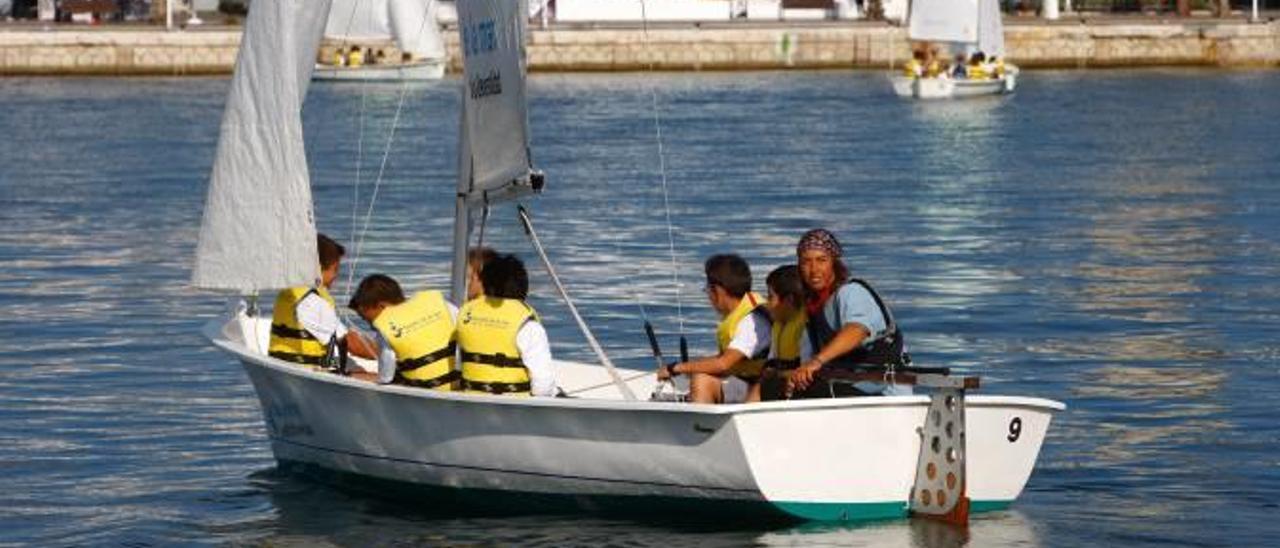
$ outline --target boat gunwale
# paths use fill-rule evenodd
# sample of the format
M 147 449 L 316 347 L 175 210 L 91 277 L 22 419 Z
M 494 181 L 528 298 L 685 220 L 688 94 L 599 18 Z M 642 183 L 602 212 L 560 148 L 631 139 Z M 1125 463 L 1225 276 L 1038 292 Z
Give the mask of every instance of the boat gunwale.
M 640 399 L 634 401 L 587 398 L 515 398 L 507 396 L 447 392 L 390 384 L 381 384 L 309 369 L 250 351 L 247 347 L 227 339 L 221 332 L 226 320 L 215 318 L 202 328 L 203 335 L 219 348 L 234 355 L 242 362 L 247 361 L 265 368 L 314 381 L 330 383 L 359 389 L 424 399 L 512 406 L 619 411 L 671 412 L 710 416 L 730 416 L 764 413 L 831 410 L 850 408 L 888 407 L 905 405 L 926 407 L 930 397 L 922 395 L 796 400 L 732 404 L 702 404 L 687 402 L 665 402 Z M 973 395 L 966 398 L 967 407 L 991 407 L 1002 406 L 1027 408 L 1047 412 L 1064 411 L 1065 403 L 1038 397 L 986 395 Z M 557 360 L 561 363 L 580 363 Z M 639 378 L 631 375 L 627 380 Z

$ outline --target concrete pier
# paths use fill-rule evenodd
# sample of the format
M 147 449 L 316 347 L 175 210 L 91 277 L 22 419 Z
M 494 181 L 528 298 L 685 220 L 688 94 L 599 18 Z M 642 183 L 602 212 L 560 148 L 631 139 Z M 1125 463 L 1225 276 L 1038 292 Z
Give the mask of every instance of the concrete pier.
M 632 26 L 596 27 L 556 27 L 532 30 L 529 49 L 531 71 L 614 71 L 655 70 L 723 70 L 879 68 L 902 63 L 910 54 L 904 28 L 881 23 L 811 22 L 791 23 L 692 25 L 671 24 L 643 29 Z M 1007 59 L 1025 68 L 1180 66 L 1233 67 L 1280 67 L 1280 22 L 1252 23 L 1242 20 L 1152 20 L 1148 18 L 1045 21 L 1010 17 L 1006 19 Z M 171 33 L 149 27 L 119 28 L 0 28 L 0 75 L 175 75 L 228 73 L 233 69 L 241 31 L 233 26 Z M 451 71 L 460 69 L 456 32 L 447 32 Z

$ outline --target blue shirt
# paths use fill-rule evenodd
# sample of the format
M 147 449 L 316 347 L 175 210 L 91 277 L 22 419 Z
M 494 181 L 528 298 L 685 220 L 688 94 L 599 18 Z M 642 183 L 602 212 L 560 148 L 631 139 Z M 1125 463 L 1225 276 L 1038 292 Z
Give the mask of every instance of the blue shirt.
M 837 331 L 852 323 L 860 324 L 868 330 L 870 334 L 869 339 L 873 339 L 883 334 L 887 328 L 887 323 L 881 311 L 874 298 L 868 290 L 859 283 L 848 283 L 840 288 L 837 293 L 824 304 L 823 313 L 828 323 Z M 835 305 L 838 300 L 840 307 L 837 311 Z
M 869 331 L 870 335 L 864 342 L 868 342 L 884 334 L 887 329 L 887 322 L 884 316 L 871 293 L 859 283 L 847 283 L 840 288 L 837 293 L 824 304 L 823 313 L 828 323 L 838 331 L 849 324 L 860 324 Z M 855 383 L 856 388 L 868 393 L 880 393 L 884 395 L 913 395 L 912 385 L 888 385 L 872 382 Z M 839 301 L 839 311 L 834 305 Z

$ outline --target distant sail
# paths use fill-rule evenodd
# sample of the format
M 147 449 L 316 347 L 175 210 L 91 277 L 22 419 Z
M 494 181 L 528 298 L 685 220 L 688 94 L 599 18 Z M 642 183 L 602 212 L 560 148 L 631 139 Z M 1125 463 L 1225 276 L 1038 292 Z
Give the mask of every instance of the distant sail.
M 389 0 L 388 11 L 392 34 L 400 50 L 413 54 L 416 58 L 441 59 L 445 58 L 445 47 L 437 19 L 436 0 Z
M 386 40 L 392 35 L 388 4 L 388 0 L 332 0 L 332 5 L 324 32 L 325 36 L 331 39 L 346 41 L 373 40 Z
M 315 283 L 319 276 L 315 222 L 302 132 L 301 111 L 330 4 L 329 0 L 255 0 L 248 16 L 223 118 L 197 248 L 192 283 L 199 288 L 234 290 L 244 293 Z
M 1005 56 L 1003 29 L 999 0 L 979 0 L 979 24 L 977 46 L 978 50 L 984 52 L 988 58 L 995 56 Z
M 911 0 L 908 30 L 909 39 L 917 41 L 954 42 L 972 44 L 978 41 L 978 0 Z
M 527 5 L 524 1 L 502 0 L 459 0 L 457 6 L 464 65 L 464 126 L 460 133 L 467 142 L 462 144 L 470 153 L 472 177 L 469 182 L 462 180 L 460 192 L 471 193 L 495 189 L 527 175 L 530 170 L 525 81 L 526 66 L 524 41 Z

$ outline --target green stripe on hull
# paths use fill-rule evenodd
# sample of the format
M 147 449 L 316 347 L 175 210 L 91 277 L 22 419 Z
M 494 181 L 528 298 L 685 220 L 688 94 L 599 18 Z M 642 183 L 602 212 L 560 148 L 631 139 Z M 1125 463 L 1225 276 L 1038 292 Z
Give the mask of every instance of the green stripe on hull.
M 888 502 L 847 503 L 772 502 L 776 507 L 790 515 L 806 520 L 821 521 L 865 521 L 894 519 L 906 517 L 907 513 L 905 502 L 892 501 Z
M 885 502 L 851 503 L 774 502 L 774 506 L 790 515 L 801 519 L 815 521 L 865 521 L 907 518 L 909 514 L 906 502 L 889 501 Z M 970 512 L 977 513 L 1007 509 L 1013 501 L 971 501 Z
M 448 508 L 447 514 L 468 515 L 551 514 L 580 512 L 629 517 L 659 517 L 665 521 L 699 522 L 710 518 L 755 519 L 761 524 L 807 521 L 838 522 L 854 522 L 901 519 L 908 515 L 905 501 L 850 503 L 781 502 L 759 500 L 690 498 L 659 496 L 596 495 L 572 495 L 424 485 L 333 470 L 311 464 L 281 460 L 280 469 L 283 473 L 305 476 L 333 486 L 379 498 L 387 498 L 418 502 L 425 508 Z M 972 501 L 971 512 L 979 512 L 1006 509 L 1012 501 Z

